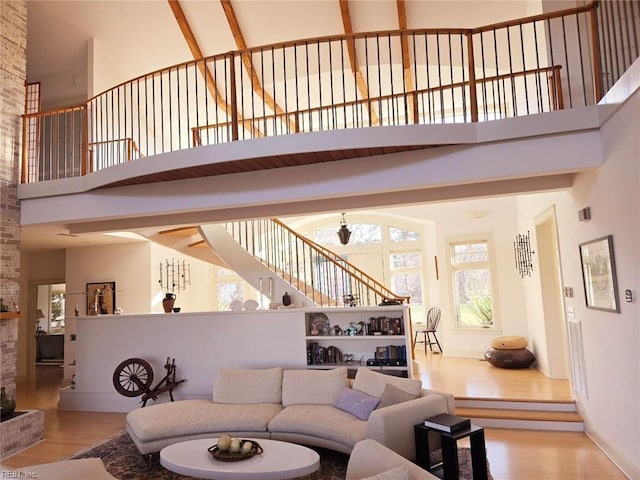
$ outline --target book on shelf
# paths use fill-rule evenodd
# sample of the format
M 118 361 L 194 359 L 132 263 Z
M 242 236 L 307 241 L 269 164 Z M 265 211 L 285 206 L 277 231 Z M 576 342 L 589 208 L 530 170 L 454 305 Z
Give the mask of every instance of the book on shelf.
M 450 433 L 456 433 L 467 429 L 471 427 L 471 423 L 469 418 L 464 418 L 449 414 L 441 414 L 429 418 L 424 421 L 424 425 L 433 429 Z

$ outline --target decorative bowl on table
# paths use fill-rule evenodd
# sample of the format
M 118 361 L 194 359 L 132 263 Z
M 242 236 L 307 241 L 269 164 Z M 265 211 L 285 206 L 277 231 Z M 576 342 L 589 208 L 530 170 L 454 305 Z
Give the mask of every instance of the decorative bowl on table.
M 251 443 L 251 447 L 249 451 L 242 450 L 233 453 L 230 449 L 224 450 L 220 450 L 217 444 L 207 448 L 215 460 L 227 462 L 242 461 L 263 453 L 263 449 L 256 441 L 243 439 L 239 441 L 244 445 L 246 441 Z

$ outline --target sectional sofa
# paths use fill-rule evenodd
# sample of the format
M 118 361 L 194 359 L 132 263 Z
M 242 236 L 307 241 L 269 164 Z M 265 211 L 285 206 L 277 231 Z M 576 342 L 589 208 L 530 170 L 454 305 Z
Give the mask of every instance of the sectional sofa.
M 150 455 L 173 443 L 191 439 L 216 437 L 223 433 L 238 437 L 269 438 L 325 448 L 349 454 L 358 442 L 365 439 L 373 439 L 409 460 L 415 459 L 413 426 L 428 417 L 442 413 L 454 413 L 454 398 L 449 394 L 423 389 L 420 380 L 403 378 L 382 374 L 363 367 L 359 368 L 353 380 L 348 379 L 346 368 L 341 367 L 331 370 L 285 370 L 281 368 L 255 369 L 221 369 L 214 382 L 212 400 L 183 400 L 149 406 L 131 411 L 126 418 L 126 427 L 134 443 L 143 455 Z M 436 438 L 430 443 L 434 449 L 440 447 Z

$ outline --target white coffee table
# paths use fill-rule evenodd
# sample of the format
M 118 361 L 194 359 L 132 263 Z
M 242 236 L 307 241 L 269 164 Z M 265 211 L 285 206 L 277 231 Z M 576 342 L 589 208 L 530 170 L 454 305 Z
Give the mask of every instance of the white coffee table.
M 232 462 L 226 462 L 215 460 L 207 449 L 217 443 L 217 438 L 211 439 L 200 439 L 181 442 L 163 448 L 160 453 L 160 462 L 163 467 L 176 473 L 205 479 L 224 480 L 275 480 L 288 479 L 310 474 L 319 468 L 320 461 L 318 453 L 313 450 L 303 446 L 287 442 L 263 439 L 252 439 L 259 443 L 263 449 L 263 453 L 242 461 Z

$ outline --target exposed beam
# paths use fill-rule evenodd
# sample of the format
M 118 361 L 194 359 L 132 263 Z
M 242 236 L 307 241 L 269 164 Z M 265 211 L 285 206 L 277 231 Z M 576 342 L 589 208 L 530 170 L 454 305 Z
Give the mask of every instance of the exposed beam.
M 178 0 L 168 0 L 169 5 L 194 59 L 199 60 L 205 58 L 181 6 Z M 213 76 L 204 61 L 201 61 L 196 63 L 201 73 L 206 80 L 206 84 L 210 94 L 215 100 L 218 107 L 232 118 L 234 108 L 224 101 L 225 96 L 219 92 Z M 245 129 L 252 131 L 253 135 L 257 137 L 264 137 L 263 133 L 252 126 L 251 122 L 244 120 L 240 112 L 236 112 L 238 120 L 243 125 Z
M 246 52 L 242 54 L 242 62 L 250 78 L 254 92 L 259 96 L 270 109 L 288 123 L 289 128 L 293 132 L 298 132 L 297 126 L 295 121 L 290 120 L 289 116 L 275 101 L 271 94 L 264 89 L 253 65 L 251 55 Z M 237 47 L 240 51 L 248 48 L 244 38 L 234 10 L 230 0 L 219 0 L 223 9 Z
M 401 47 L 402 51 L 403 75 L 405 87 L 406 97 L 408 101 L 407 106 L 407 114 L 412 123 L 417 123 L 418 117 L 416 97 L 410 94 L 415 91 L 412 75 L 410 55 L 407 36 L 403 33 L 401 33 Z M 396 0 L 397 7 L 398 21 L 400 32 L 406 32 L 407 28 L 407 21 L 405 0 Z
M 350 64 L 352 71 L 355 76 L 358 89 L 363 99 L 368 99 L 369 95 L 367 83 L 358 65 L 354 39 L 349 37 L 346 41 Z M 340 9 L 344 30 L 346 35 L 350 35 L 353 34 L 350 11 L 349 9 L 348 0 L 339 0 Z M 379 121 L 374 107 L 369 102 L 367 105 L 372 125 L 378 125 Z

